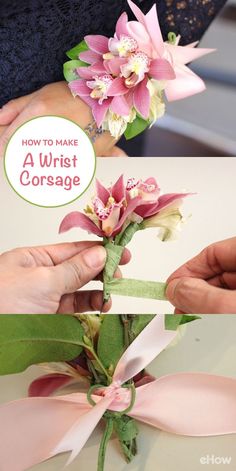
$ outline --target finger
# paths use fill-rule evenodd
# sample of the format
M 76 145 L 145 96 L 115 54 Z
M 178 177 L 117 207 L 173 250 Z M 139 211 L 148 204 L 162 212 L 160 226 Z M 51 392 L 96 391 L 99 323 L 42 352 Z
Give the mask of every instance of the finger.
M 181 278 L 170 281 L 167 287 L 166 294 L 168 299 L 177 309 L 189 314 L 201 314 L 236 313 L 236 291 L 230 291 L 215 287 L 212 286 L 203 280 L 191 278 Z
M 217 287 L 219 287 L 225 289 L 236 290 L 236 273 L 223 273 L 220 275 L 218 275 L 206 281 L 211 285 Z
M 122 149 L 117 146 L 113 146 L 110 150 L 105 150 L 103 154 L 103 157 L 127 157 L 127 154 Z
M 85 250 L 94 246 L 102 245 L 100 242 L 92 241 L 81 241 L 79 242 L 59 243 L 59 244 L 44 246 L 39 246 L 26 249 L 34 259 L 36 264 L 40 266 L 53 266 L 58 265 L 80 253 Z
M 104 313 L 109 311 L 111 307 L 111 299 L 103 306 L 103 292 L 98 290 L 92 291 L 81 291 L 71 294 L 63 296 L 61 300 L 58 312 L 60 314 L 72 314 L 77 313 L 96 312 L 96 311 L 100 312 L 102 308 Z
M 103 269 L 106 261 L 106 251 L 104 247 L 97 245 L 83 251 L 65 262 L 49 269 L 52 271 L 54 285 L 60 295 L 73 293 L 95 278 Z
M 95 246 L 101 245 L 101 242 L 93 241 L 81 241 L 77 242 L 63 243 L 45 246 L 38 246 L 29 248 L 21 249 L 17 249 L 17 251 L 23 250 L 28 251 L 29 255 L 34 258 L 35 263 L 40 266 L 51 266 L 60 264 L 86 249 Z M 130 261 L 131 257 L 131 253 L 128 249 L 124 249 L 121 259 L 120 264 L 122 265 L 126 264 Z
M 13 120 L 17 117 L 32 99 L 34 95 L 34 93 L 15 99 L 14 99 L 5 104 L 0 110 L 0 125 L 6 125 L 4 126 L 11 124 Z
M 206 248 L 200 253 L 195 257 L 187 262 L 183 265 L 177 270 L 168 278 L 167 282 L 174 279 L 174 278 L 187 277 L 201 278 L 205 280 L 221 274 L 224 272 L 228 272 L 235 271 L 236 265 L 236 237 L 210 245 Z

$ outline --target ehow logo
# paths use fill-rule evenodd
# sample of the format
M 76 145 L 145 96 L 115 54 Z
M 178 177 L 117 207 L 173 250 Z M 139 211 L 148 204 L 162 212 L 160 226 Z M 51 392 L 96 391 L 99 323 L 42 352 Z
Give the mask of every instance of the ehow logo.
M 205 465 L 219 465 L 221 464 L 226 465 L 230 465 L 232 460 L 232 457 L 226 457 L 211 455 L 207 455 L 205 456 L 200 458 L 200 464 Z

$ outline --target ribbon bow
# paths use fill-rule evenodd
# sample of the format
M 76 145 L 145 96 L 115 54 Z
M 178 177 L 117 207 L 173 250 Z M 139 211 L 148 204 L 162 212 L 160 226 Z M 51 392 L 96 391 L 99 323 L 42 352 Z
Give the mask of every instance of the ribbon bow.
M 157 315 L 126 350 L 119 361 L 115 370 L 112 383 L 107 387 L 102 386 L 99 394 L 93 394 L 94 386 L 90 391 L 88 395 L 84 393 L 76 393 L 57 397 L 39 398 L 29 398 L 11 402 L 0 407 L 0 471 L 23 471 L 60 453 L 72 451 L 68 464 L 75 458 L 83 447 L 99 421 L 107 410 L 125 413 L 131 417 L 164 431 L 187 436 L 209 436 L 236 433 L 236 379 L 200 373 L 181 373 L 165 376 L 145 385 L 139 387 L 135 390 L 130 385 L 121 387 L 142 370 L 174 339 L 176 332 L 165 330 L 164 321 L 164 316 Z

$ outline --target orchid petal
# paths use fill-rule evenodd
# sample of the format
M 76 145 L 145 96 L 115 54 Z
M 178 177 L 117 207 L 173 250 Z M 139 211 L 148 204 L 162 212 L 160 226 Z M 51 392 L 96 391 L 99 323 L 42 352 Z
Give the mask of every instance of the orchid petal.
M 103 234 L 102 230 L 98 228 L 94 222 L 89 219 L 89 217 L 82 213 L 75 211 L 76 212 L 72 212 L 65 216 L 60 225 L 59 232 L 59 233 L 63 233 L 68 231 L 73 228 L 78 227 L 96 235 L 101 237 L 104 235 Z
M 127 25 L 128 32 L 131 37 L 137 41 L 140 50 L 148 55 L 148 56 L 151 55 L 151 49 L 150 38 L 145 28 L 145 26 L 135 21 L 129 21 Z
M 124 79 L 120 77 L 116 77 L 118 78 L 115 78 L 109 87 L 107 92 L 108 96 L 117 96 L 125 94 L 130 90 L 125 86 Z
M 146 78 L 135 87 L 134 94 L 134 105 L 136 109 L 144 119 L 147 119 L 149 115 L 150 105 L 150 95 L 149 91 L 147 87 L 147 78 Z
M 123 95 L 119 96 L 115 96 L 112 101 L 110 108 L 112 112 L 118 115 L 125 116 L 129 116 L 131 109 L 127 102 L 126 97 L 126 95 Z
M 111 190 L 111 194 L 113 198 L 114 198 L 116 202 L 122 202 L 125 196 L 125 193 L 124 178 L 122 174 L 113 186 Z
M 38 397 L 36 396 L 45 397 L 50 396 L 51 394 L 63 386 L 71 382 L 72 378 L 68 375 L 56 373 L 54 374 L 48 374 L 40 377 L 33 381 L 30 385 L 28 391 L 28 396 L 31 397 Z
M 128 35 L 127 28 L 128 17 L 126 12 L 124 12 L 124 14 L 123 12 L 117 22 L 116 27 L 116 34 L 119 40 L 122 35 Z
M 105 75 L 107 71 L 105 67 L 103 62 L 102 61 L 98 61 L 100 62 L 95 63 L 89 67 L 90 70 L 93 75 L 100 74 L 104 74 L 105 72 Z
M 121 71 L 120 68 L 121 66 L 127 63 L 127 59 L 123 58 L 116 57 L 116 58 L 105 61 L 104 60 L 106 69 L 109 73 L 113 74 L 111 75 L 118 76 L 119 75 Z
M 110 213 L 107 218 L 102 221 L 102 228 L 106 236 L 109 237 L 111 236 L 119 220 L 120 216 L 121 209 L 119 205 L 114 205 Z
M 157 11 L 156 4 L 154 4 L 150 11 L 149 11 L 145 17 L 145 24 L 153 45 L 159 55 L 162 56 L 164 52 L 164 44 L 162 35 L 159 23 Z
M 127 0 L 130 8 L 137 19 L 141 24 L 145 25 L 145 16 L 142 12 L 133 1 L 129 0 Z
M 204 91 L 206 87 L 202 79 L 187 67 L 183 65 L 184 66 L 179 66 L 175 67 L 176 79 L 168 82 L 167 86 L 165 89 L 166 96 L 168 101 L 172 101 L 182 99 Z
M 82 80 L 75 80 L 69 83 L 69 87 L 73 95 L 85 96 L 89 96 L 91 92 L 85 81 L 81 79 Z
M 92 72 L 90 67 L 80 67 L 76 69 L 77 72 L 80 77 L 81 78 L 87 80 L 91 80 L 93 77 L 93 72 Z
M 111 235 L 115 235 L 118 234 L 123 225 L 130 214 L 135 211 L 135 209 L 138 205 L 140 201 L 141 198 L 139 196 L 134 198 L 128 202 L 128 205 L 118 223 L 114 230 L 113 234 Z
M 149 71 L 149 75 L 153 78 L 157 80 L 172 80 L 176 78 L 175 72 L 173 68 L 168 60 L 164 59 L 157 58 L 152 61 L 150 67 Z
M 97 62 L 101 59 L 101 56 L 97 53 L 93 51 L 89 50 L 85 51 L 84 51 L 79 54 L 79 59 L 89 64 L 93 64 Z
M 169 194 L 161 195 L 158 201 L 158 212 L 165 207 L 169 206 L 171 204 L 176 200 L 181 199 L 187 196 L 191 195 L 191 193 L 171 193 Z
M 99 199 L 103 202 L 104 206 L 106 205 L 109 198 L 110 197 L 110 193 L 107 188 L 103 186 L 101 182 L 97 179 L 96 182 L 96 194 Z
M 107 112 L 111 103 L 112 99 L 105 99 L 102 104 L 99 104 L 98 101 L 94 100 L 93 108 L 92 109 L 92 113 L 95 120 L 98 128 L 101 126 L 105 118 Z
M 85 41 L 91 50 L 99 54 L 104 54 L 108 52 L 108 38 L 104 36 L 100 35 L 89 35 L 85 36 Z
M 191 45 L 181 46 L 177 46 L 166 43 L 166 46 L 168 50 L 173 58 L 173 63 L 187 64 L 203 56 L 213 52 L 215 51 L 215 49 L 203 48 L 197 48 L 193 47 L 195 43 Z

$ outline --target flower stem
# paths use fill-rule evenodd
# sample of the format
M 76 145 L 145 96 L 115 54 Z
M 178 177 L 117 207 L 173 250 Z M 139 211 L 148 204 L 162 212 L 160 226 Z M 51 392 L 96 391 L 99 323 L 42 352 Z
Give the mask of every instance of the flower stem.
M 96 361 L 106 377 L 108 381 L 108 384 L 111 384 L 112 380 L 112 378 L 108 373 L 106 369 L 98 357 L 95 351 L 92 346 L 90 346 L 86 345 L 85 348 L 92 353 L 93 356 Z
M 104 471 L 105 458 L 107 446 L 112 434 L 113 430 L 113 419 L 110 417 L 106 419 L 106 425 L 100 445 L 99 451 L 98 462 L 97 471 Z

